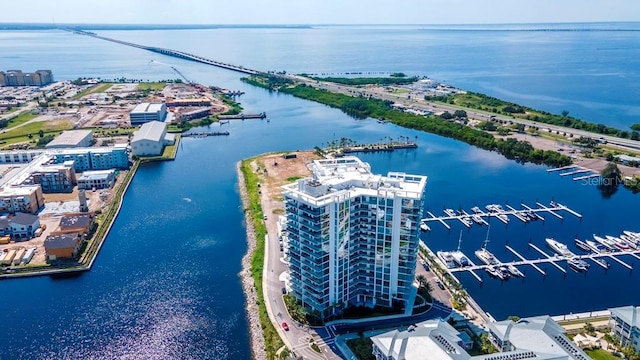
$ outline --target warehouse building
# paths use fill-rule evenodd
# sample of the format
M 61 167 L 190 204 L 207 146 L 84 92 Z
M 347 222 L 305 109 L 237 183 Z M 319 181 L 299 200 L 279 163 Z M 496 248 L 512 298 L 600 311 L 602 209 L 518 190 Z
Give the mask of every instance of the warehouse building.
M 71 130 L 69 131 L 65 131 L 60 135 L 50 142 L 44 147 L 49 148 L 67 148 L 90 147 L 93 142 L 93 135 L 91 130 Z
M 132 126 L 143 124 L 151 121 L 155 121 L 164 122 L 167 113 L 166 109 L 166 105 L 163 103 L 141 103 L 136 106 L 130 113 L 130 122 Z
M 166 124 L 162 122 L 154 121 L 143 124 L 134 134 L 131 144 L 132 154 L 136 156 L 154 156 L 162 154 L 165 145 L 172 145 L 175 141 L 175 136 L 172 134 L 167 134 L 166 129 Z

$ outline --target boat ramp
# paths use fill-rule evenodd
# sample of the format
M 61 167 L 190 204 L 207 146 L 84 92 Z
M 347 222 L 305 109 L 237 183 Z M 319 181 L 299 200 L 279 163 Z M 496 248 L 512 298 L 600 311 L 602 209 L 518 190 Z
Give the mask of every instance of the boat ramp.
M 548 206 L 536 201 L 536 207 L 531 207 L 521 202 L 522 209 L 517 209 L 509 205 L 504 209 L 501 205 L 493 204 L 485 206 L 486 210 L 482 210 L 478 207 L 473 207 L 470 213 L 465 210 L 444 209 L 445 216 L 436 216 L 432 212 L 427 211 L 428 216 L 420 221 L 424 224 L 435 221 L 440 223 L 449 230 L 452 227 L 446 222 L 452 220 L 458 220 L 465 226 L 469 228 L 474 224 L 481 225 L 489 225 L 487 219 L 494 217 L 507 225 L 510 220 L 509 215 L 525 223 L 538 220 L 543 221 L 546 219 L 540 214 L 550 214 L 561 220 L 564 218 L 559 212 L 566 212 L 578 218 L 582 218 L 581 214 L 571 209 L 567 206 L 553 201 Z

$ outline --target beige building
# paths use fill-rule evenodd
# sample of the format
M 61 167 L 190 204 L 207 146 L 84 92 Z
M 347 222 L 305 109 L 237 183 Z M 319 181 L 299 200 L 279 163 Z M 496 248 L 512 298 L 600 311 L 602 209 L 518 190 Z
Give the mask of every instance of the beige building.
M 32 185 L 30 186 L 8 186 L 0 189 L 0 212 L 5 212 L 14 213 L 18 212 L 29 213 L 35 213 L 44 206 L 44 201 L 42 189 L 39 185 Z

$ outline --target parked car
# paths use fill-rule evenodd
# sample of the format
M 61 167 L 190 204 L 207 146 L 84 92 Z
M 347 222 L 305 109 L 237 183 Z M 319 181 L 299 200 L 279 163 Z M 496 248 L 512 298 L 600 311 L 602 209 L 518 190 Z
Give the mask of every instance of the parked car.
M 287 292 L 286 287 L 282 287 L 281 291 L 282 289 L 282 294 L 287 294 Z
M 286 322 L 282 322 L 282 327 L 285 331 L 289 331 L 289 328 L 287 323 Z

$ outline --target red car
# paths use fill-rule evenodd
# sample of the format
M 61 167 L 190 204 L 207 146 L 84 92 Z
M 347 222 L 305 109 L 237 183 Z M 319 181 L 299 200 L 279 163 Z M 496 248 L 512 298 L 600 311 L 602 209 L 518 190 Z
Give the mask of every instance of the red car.
M 282 327 L 285 331 L 289 331 L 289 327 L 286 322 L 282 322 Z

